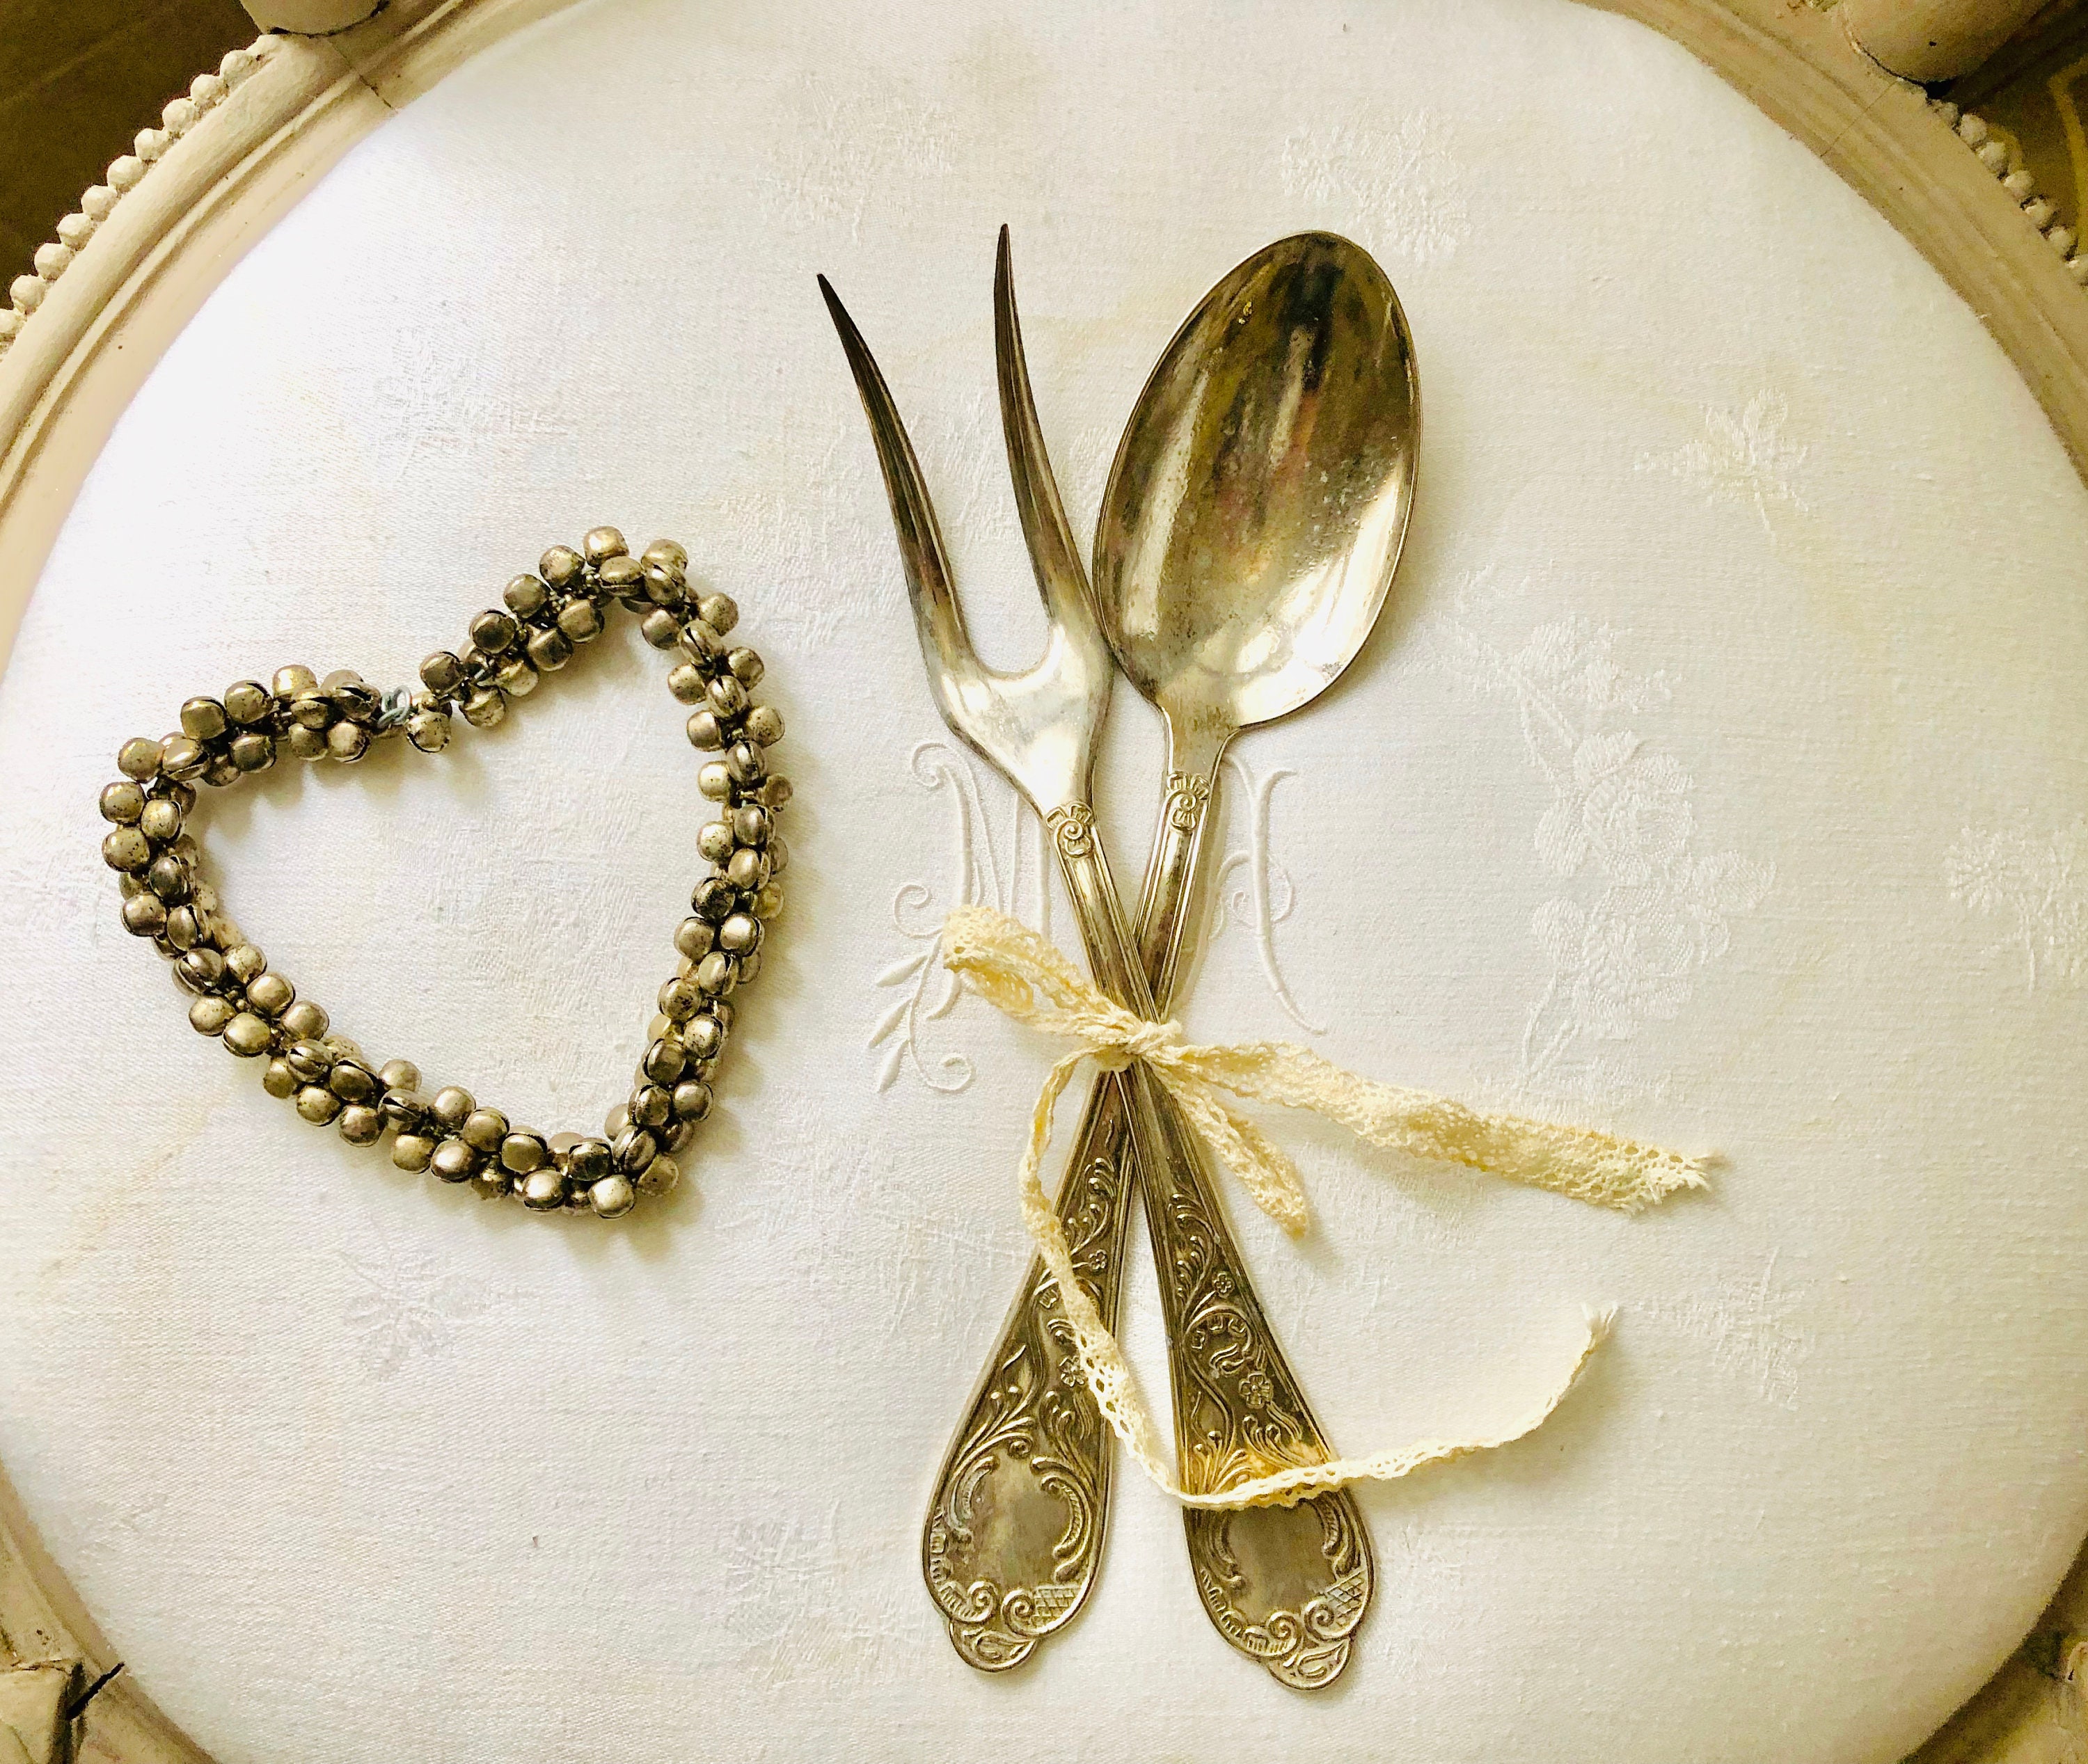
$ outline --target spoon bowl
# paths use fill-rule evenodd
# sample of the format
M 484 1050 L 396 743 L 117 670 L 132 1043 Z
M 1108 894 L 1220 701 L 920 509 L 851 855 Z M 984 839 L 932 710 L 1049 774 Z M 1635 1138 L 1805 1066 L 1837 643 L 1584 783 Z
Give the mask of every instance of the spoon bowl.
M 1412 510 L 1419 402 L 1411 336 L 1392 284 L 1367 252 L 1336 234 L 1307 232 L 1257 251 L 1214 286 L 1182 324 L 1148 379 L 1115 455 L 1096 534 L 1093 583 L 1102 623 L 1122 670 L 1181 737 L 1195 731 L 1217 740 L 1292 712 L 1323 691 L 1352 660 L 1380 615 Z

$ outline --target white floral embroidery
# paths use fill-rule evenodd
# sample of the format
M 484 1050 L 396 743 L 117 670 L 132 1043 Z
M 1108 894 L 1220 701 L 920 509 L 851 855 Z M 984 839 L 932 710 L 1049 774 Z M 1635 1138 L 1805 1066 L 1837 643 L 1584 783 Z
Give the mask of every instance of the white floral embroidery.
M 1789 414 L 1782 397 L 1766 391 L 1756 394 L 1739 412 L 1709 405 L 1705 409 L 1705 434 L 1668 455 L 1641 454 L 1635 462 L 1637 471 L 1664 472 L 1692 487 L 1710 500 L 1752 506 L 1768 532 L 1771 506 L 1785 506 L 1803 514 L 1808 507 L 1794 484 L 1794 476 L 1808 455 L 1808 447 L 1786 441 L 1782 432 Z
M 1531 925 L 1551 973 L 1524 1026 L 1520 1077 L 1525 1083 L 1554 1076 L 1570 1054 L 1586 1060 L 1585 1042 L 1628 1040 L 1647 1022 L 1672 1019 L 1689 1000 L 1701 969 L 1727 951 L 1731 919 L 1758 906 L 1773 883 L 1774 867 L 1733 853 L 1705 853 L 1698 848 L 1692 779 L 1674 757 L 1654 747 L 1625 723 L 1667 703 L 1671 687 L 1662 674 L 1628 674 L 1615 660 L 1617 633 L 1577 613 L 1539 626 L 1513 655 L 1496 646 L 1470 621 L 1473 609 L 1502 592 L 1486 571 L 1465 588 L 1429 639 L 1436 659 L 1474 689 L 1515 702 L 1529 754 L 1554 794 L 1534 832 L 1536 853 L 1545 870 L 1584 886 L 1541 903 Z
M 397 1249 L 379 1237 L 368 1253 L 336 1252 L 356 1282 L 341 1310 L 342 1322 L 357 1339 L 359 1357 L 366 1374 L 374 1379 L 388 1378 L 416 1356 L 432 1358 L 447 1353 L 452 1344 L 455 1322 L 481 1315 L 493 1306 L 497 1296 L 483 1281 L 447 1267 L 431 1254 L 416 1249 Z
M 1275 927 L 1289 919 L 1296 903 L 1296 888 L 1288 869 L 1273 857 L 1270 834 L 1271 805 L 1277 784 L 1295 775 L 1287 769 L 1276 769 L 1258 777 L 1235 757 L 1228 756 L 1223 769 L 1232 775 L 1235 788 L 1226 792 L 1228 803 L 1236 798 L 1243 806 L 1247 843 L 1228 852 L 1217 868 L 1217 904 L 1212 916 L 1210 935 L 1213 939 L 1233 920 L 1252 930 L 1265 979 L 1281 1008 L 1299 1026 L 1312 1034 L 1325 1033 L 1326 1026 L 1307 1019 L 1298 1003 L 1281 968 L 1273 936 Z
M 888 1043 L 877 1070 L 877 1088 L 888 1089 L 908 1065 L 930 1088 L 948 1093 L 965 1089 L 974 1074 L 970 1060 L 956 1052 L 943 1055 L 931 1070 L 920 1052 L 922 1026 L 948 1015 L 962 994 L 961 983 L 938 960 L 943 920 L 957 905 L 985 904 L 1025 920 L 1049 935 L 1048 857 L 1042 826 L 999 779 L 986 779 L 973 759 L 943 741 L 928 741 L 914 749 L 909 767 L 916 779 L 930 792 L 948 791 L 955 809 L 955 866 L 952 885 L 941 895 L 923 882 L 905 884 L 894 896 L 893 926 L 916 949 L 876 976 L 876 985 L 900 990 L 902 997 L 874 1024 L 867 1044 L 873 1049 Z
M 1409 113 L 1388 123 L 1308 123 L 1287 137 L 1281 149 L 1278 173 L 1286 194 L 1307 205 L 1352 216 L 1359 211 L 1380 229 L 1371 242 L 1398 251 L 1412 261 L 1423 263 L 1449 257 L 1470 232 L 1470 205 L 1461 187 L 1460 168 L 1444 143 L 1443 129 L 1435 118 L 1422 113 Z
M 1813 1350 L 1813 1337 L 1795 1321 L 1802 1308 L 1802 1294 L 1775 1278 L 1776 1254 L 1770 1254 L 1758 1277 L 1735 1279 L 1710 1292 L 1640 1306 L 1647 1316 L 1710 1347 L 1714 1365 L 1722 1372 L 1746 1379 L 1760 1399 L 1786 1407 L 1795 1407 L 1799 1369 Z
M 1950 893 L 1966 910 L 2010 921 L 2012 934 L 1997 947 L 2021 951 L 2027 989 L 2034 990 L 2042 970 L 2077 981 L 2088 968 L 2088 820 L 2043 836 L 2012 831 L 1964 831 L 1945 857 L 1945 878 Z
M 735 1664 L 751 1677 L 775 1689 L 816 1684 L 823 1689 L 875 1684 L 887 1672 L 896 1646 L 916 1628 L 897 1611 L 892 1588 L 863 1587 L 863 1566 L 887 1558 L 845 1544 L 836 1506 L 816 1519 L 778 1517 L 737 1523 L 726 1531 L 717 1548 L 725 1577 L 720 1600 L 721 1628 L 738 1647 Z M 778 1489 L 768 1506 L 779 1516 L 794 1508 L 789 1493 Z

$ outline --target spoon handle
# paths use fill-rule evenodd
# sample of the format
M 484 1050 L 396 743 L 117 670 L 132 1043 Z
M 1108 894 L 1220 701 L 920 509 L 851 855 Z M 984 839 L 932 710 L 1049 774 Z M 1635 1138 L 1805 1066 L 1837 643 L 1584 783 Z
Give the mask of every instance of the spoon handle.
M 1140 1160 L 1142 1194 L 1162 1288 L 1182 1480 L 1192 1492 L 1213 1492 L 1276 1468 L 1324 1461 L 1332 1454 L 1270 1326 L 1217 1200 L 1202 1148 L 1170 1108 L 1162 1126 L 1174 1143 L 1170 1157 Z M 1295 1504 L 1224 1511 L 1183 1510 L 1193 1577 L 1209 1617 L 1226 1640 L 1294 1689 L 1329 1685 L 1341 1672 L 1373 1588 L 1374 1566 L 1367 1527 L 1351 1493 L 1338 1489 Z M 1222 751 L 1186 754 L 1174 751 L 1143 891 L 1140 950 L 1161 1010 L 1171 1000 L 1185 929 L 1192 917 L 1200 851 Z M 1091 1163 L 1123 1156 L 1122 1138 L 1116 1147 L 1081 1147 Z

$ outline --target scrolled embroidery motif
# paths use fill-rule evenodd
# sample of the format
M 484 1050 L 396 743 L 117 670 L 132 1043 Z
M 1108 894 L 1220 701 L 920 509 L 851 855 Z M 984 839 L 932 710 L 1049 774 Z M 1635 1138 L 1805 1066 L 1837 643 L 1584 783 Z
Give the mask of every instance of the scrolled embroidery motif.
M 750 696 L 765 670 L 755 651 L 725 643 L 739 613 L 730 597 L 691 590 L 682 547 L 661 540 L 634 558 L 614 527 L 590 531 L 580 549 L 556 545 L 505 588 L 505 607 L 477 613 L 460 651 L 437 651 L 421 664 L 421 689 L 379 693 L 349 669 L 319 677 L 299 664 L 184 703 L 176 733 L 125 742 L 117 760 L 123 776 L 101 792 L 105 861 L 120 875 L 125 927 L 170 959 L 198 1032 L 220 1036 L 235 1055 L 262 1061 L 263 1087 L 315 1125 L 334 1125 L 350 1144 L 370 1145 L 392 1134 L 392 1163 L 544 1212 L 571 1209 L 614 1218 L 678 1183 L 679 1154 L 712 1107 L 711 1079 L 734 1020 L 730 994 L 756 977 L 789 852 L 774 824 L 792 792 L 766 756 L 784 733 L 781 715 Z M 186 825 L 202 784 L 222 786 L 272 767 L 280 755 L 349 762 L 400 733 L 419 751 L 437 753 L 449 743 L 453 712 L 485 728 L 605 628 L 605 613 L 619 604 L 641 614 L 640 632 L 652 647 L 678 651 L 668 686 L 691 710 L 687 733 L 698 750 L 722 754 L 701 767 L 698 787 L 721 814 L 698 834 L 698 850 L 712 865 L 674 938 L 679 964 L 663 989 L 630 1098 L 610 1113 L 602 1136 L 540 1135 L 452 1085 L 426 1096 L 411 1061 L 372 1062 L 241 934 L 199 872 L 200 849 Z

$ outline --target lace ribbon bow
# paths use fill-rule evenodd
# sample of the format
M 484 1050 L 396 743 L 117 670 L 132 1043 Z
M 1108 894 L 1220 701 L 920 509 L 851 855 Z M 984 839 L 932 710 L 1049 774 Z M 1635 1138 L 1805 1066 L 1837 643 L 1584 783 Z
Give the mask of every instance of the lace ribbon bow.
M 1305 1047 L 1277 1040 L 1209 1046 L 1187 1042 L 1178 1023 L 1144 1020 L 1105 997 L 1056 946 L 1012 917 L 973 905 L 951 912 L 941 938 L 944 964 L 1008 1017 L 1077 1044 L 1052 1065 L 1038 1097 L 1018 1177 L 1024 1222 L 1056 1283 L 1088 1384 L 1104 1416 L 1154 1483 L 1183 1505 L 1219 1510 L 1289 1501 L 1362 1480 L 1396 1480 L 1423 1466 L 1504 1445 L 1536 1429 L 1562 1402 L 1614 1320 L 1614 1309 L 1587 1313 L 1585 1337 L 1565 1375 L 1540 1407 L 1487 1437 L 1419 1442 L 1398 1450 L 1282 1470 L 1205 1494 L 1187 1492 L 1166 1463 L 1158 1428 L 1136 1390 L 1128 1363 L 1074 1271 L 1069 1245 L 1040 1177 L 1058 1100 L 1081 1061 L 1091 1058 L 1108 1070 L 1144 1061 L 1218 1160 L 1233 1171 L 1264 1211 L 1294 1234 L 1310 1222 L 1302 1181 L 1290 1158 L 1223 1100 L 1220 1092 L 1310 1110 L 1340 1123 L 1370 1143 L 1424 1159 L 1453 1162 L 1598 1205 L 1632 1213 L 1681 1189 L 1705 1186 L 1707 1160 L 1579 1128 L 1474 1108 L 1433 1093 L 1376 1083 L 1339 1068 Z

